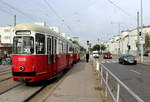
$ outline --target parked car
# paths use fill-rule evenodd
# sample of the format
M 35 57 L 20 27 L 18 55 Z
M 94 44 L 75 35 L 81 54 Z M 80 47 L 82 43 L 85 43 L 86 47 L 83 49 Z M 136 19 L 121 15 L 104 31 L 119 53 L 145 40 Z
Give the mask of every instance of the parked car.
M 110 52 L 107 52 L 103 53 L 103 59 L 112 59 L 112 54 Z
M 137 64 L 137 59 L 136 61 L 135 56 L 131 55 L 122 55 L 119 59 L 119 63 L 122 64 Z
M 97 51 L 93 51 L 92 54 L 94 58 L 99 58 L 99 52 Z

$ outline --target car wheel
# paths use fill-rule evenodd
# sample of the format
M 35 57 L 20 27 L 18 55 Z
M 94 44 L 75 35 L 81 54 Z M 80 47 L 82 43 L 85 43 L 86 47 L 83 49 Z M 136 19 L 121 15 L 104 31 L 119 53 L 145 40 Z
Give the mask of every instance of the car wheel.
M 136 63 L 138 62 L 134 62 L 134 65 L 138 64 Z
M 123 60 L 122 64 L 125 65 L 125 62 Z

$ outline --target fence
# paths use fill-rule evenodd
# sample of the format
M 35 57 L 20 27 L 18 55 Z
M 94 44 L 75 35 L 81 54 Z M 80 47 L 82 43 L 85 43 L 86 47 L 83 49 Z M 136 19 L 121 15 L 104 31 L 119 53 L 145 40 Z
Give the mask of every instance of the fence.
M 133 99 L 129 101 L 129 99 L 130 98 L 126 97 L 127 99 L 125 100 L 128 100 L 124 102 L 134 102 L 133 101 L 134 98 L 135 102 L 145 102 L 137 95 L 127 86 L 117 77 L 107 68 L 101 63 L 100 62 L 99 60 L 95 61 L 97 60 L 92 61 L 96 64 L 96 69 L 98 73 L 99 74 L 101 87 L 102 87 L 104 82 L 105 87 L 105 97 L 109 98 L 106 96 L 108 96 L 108 92 L 109 92 L 109 96 L 110 94 L 112 100 L 114 101 L 112 102 L 119 102 L 121 101 L 120 96 L 120 94 L 126 91 L 128 94 L 128 96 L 132 97 Z M 113 84 L 110 85 L 110 81 L 112 81 L 113 79 Z M 114 84 L 115 82 L 116 84 L 117 85 L 113 86 Z M 123 91 L 119 91 L 121 90 L 121 87 Z M 115 88 L 113 90 L 113 87 L 115 87 Z M 116 88 L 115 92 L 114 90 Z

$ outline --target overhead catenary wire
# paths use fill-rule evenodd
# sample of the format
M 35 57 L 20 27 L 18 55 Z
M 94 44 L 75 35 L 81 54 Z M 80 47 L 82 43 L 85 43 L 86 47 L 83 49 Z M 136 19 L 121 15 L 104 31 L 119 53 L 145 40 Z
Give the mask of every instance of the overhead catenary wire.
M 2 8 L 0 8 L 0 12 L 1 10 L 2 12 L 10 15 L 14 15 L 14 14 Z
M 0 0 L 0 4 L 1 3 L 13 10 L 19 13 L 25 17 L 29 18 L 31 20 L 35 20 L 32 16 L 22 11 L 17 8 L 16 8 L 13 6 L 2 0 Z M 6 11 L 6 10 L 5 9 L 5 11 Z M 9 12 L 9 14 L 10 14 L 10 13 Z
M 136 19 L 127 12 L 122 8 L 116 4 L 112 1 L 111 0 L 107 0 L 108 2 L 117 8 L 123 13 L 127 16 L 130 17 L 136 21 Z M 134 26 L 136 25 L 132 24 L 130 25 Z
M 74 33 L 69 25 L 65 23 L 65 21 L 55 10 L 50 4 L 47 0 L 43 0 L 45 4 L 50 8 L 48 9 L 52 9 L 51 10 L 60 21 L 60 22 L 64 23 L 68 30 L 72 33 Z
M 125 15 L 130 16 L 132 16 L 130 14 L 120 7 L 112 1 L 110 0 L 106 0 L 113 5 L 125 14 Z

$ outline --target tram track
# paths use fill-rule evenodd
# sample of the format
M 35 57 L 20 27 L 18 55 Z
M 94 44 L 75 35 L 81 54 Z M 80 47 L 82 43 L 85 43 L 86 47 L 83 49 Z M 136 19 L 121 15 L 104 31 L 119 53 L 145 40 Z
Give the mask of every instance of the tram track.
M 13 86 L 1 92 L 0 91 L 0 95 L 1 95 L 17 87 L 23 84 L 21 83 L 18 84 Z
M 3 102 L 26 102 L 35 95 L 42 90 L 45 86 L 35 86 L 29 87 L 31 86 L 27 86 L 24 84 L 19 84 L 18 86 L 14 87 L 6 92 L 0 95 L 0 100 Z M 15 97 L 17 98 L 14 98 Z
M 10 73 L 5 73 L 1 75 L 0 76 L 0 82 L 2 82 L 11 78 L 12 76 L 12 74 Z
M 0 72 L 4 72 L 12 69 L 8 68 L 7 69 L 3 69 L 3 71 L 1 68 Z
M 56 80 L 55 80 L 49 84 L 44 88 L 42 89 L 44 90 L 42 90 L 35 95 L 33 95 L 35 96 L 31 98 L 28 100 L 23 102 L 45 102 L 48 98 L 57 88 L 66 78 L 71 72 L 71 69 L 69 70 L 62 75 L 64 76 L 60 75 L 62 76 L 58 76 L 60 77 Z
M 3 102 L 37 102 L 46 101 L 47 99 L 58 86 L 64 81 L 71 71 L 72 70 L 70 70 L 66 72 L 62 75 L 63 74 L 58 75 L 58 77 L 54 79 L 43 81 L 45 82 L 40 82 L 40 85 L 32 86 L 34 85 L 30 86 L 26 86 L 25 84 L 21 83 L 14 85 L 6 90 L 5 90 L 2 92 L 0 92 L 0 100 Z M 13 79 L 12 81 L 14 82 Z M 1 88 L 1 84 L 0 86 Z M 15 97 L 17 98 L 14 98 Z
M 5 78 L 3 78 L 0 83 L 0 95 L 1 95 L 16 87 L 19 86 L 20 82 L 16 82 L 11 79 L 12 78 L 7 77 Z
M 2 66 L 4 67 L 0 67 L 0 71 L 11 69 L 11 66 Z
M 0 76 L 11 73 L 11 71 L 6 71 L 4 72 L 0 72 Z
M 0 82 L 6 81 L 7 80 L 11 78 L 12 77 L 7 77 L 2 79 L 1 78 Z

